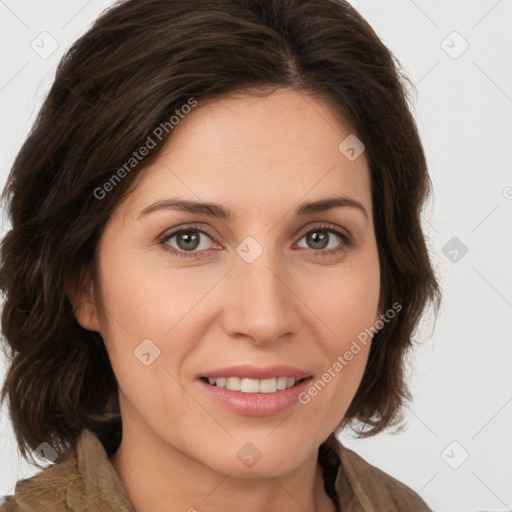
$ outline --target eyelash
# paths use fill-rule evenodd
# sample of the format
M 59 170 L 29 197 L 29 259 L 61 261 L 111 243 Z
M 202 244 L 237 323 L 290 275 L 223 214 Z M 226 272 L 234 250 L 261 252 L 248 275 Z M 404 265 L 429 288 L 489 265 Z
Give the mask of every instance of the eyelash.
M 207 251 L 191 252 L 176 249 L 167 243 L 170 239 L 185 232 L 197 232 L 205 235 L 212 239 L 214 239 L 207 229 L 197 227 L 193 225 L 184 227 L 165 235 L 159 239 L 159 243 L 163 246 L 165 250 L 181 258 L 198 258 L 207 257 L 203 254 Z M 321 250 L 309 249 L 315 253 L 315 257 L 328 257 L 346 250 L 352 246 L 352 237 L 327 224 L 321 224 L 310 229 L 302 234 L 299 240 L 310 233 L 318 231 L 325 231 L 333 234 L 337 236 L 342 240 L 340 244 L 336 249 Z

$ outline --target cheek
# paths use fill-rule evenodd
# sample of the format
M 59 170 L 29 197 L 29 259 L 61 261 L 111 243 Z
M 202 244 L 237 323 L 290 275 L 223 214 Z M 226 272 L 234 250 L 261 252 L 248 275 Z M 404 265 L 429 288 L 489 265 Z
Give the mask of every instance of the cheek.
M 105 252 L 109 257 L 100 262 L 102 266 L 102 300 L 103 334 L 116 375 L 121 376 L 134 368 L 139 372 L 140 368 L 139 361 L 135 358 L 141 344 L 145 342 L 152 358 L 156 353 L 155 365 L 160 365 L 171 356 L 174 361 L 179 361 L 189 348 L 185 340 L 194 332 L 189 321 L 197 310 L 197 305 L 218 280 L 217 276 L 191 268 L 178 270 L 166 268 L 160 260 L 158 264 L 151 263 L 151 259 L 140 254 L 131 256 L 129 251 L 108 253 L 107 247 Z M 181 339 L 182 343 L 173 343 L 177 339 Z M 155 347 L 146 341 L 150 339 Z
M 179 292 L 172 284 L 165 281 L 164 276 L 155 266 L 151 266 L 151 260 L 142 254 L 133 254 L 129 247 L 124 250 L 116 250 L 116 245 L 122 246 L 119 242 L 103 247 L 103 256 L 100 260 L 102 290 L 102 298 L 104 302 L 106 316 L 105 320 L 109 327 L 124 330 L 125 334 L 138 335 L 144 330 L 144 336 L 149 336 L 154 333 L 155 329 L 165 329 L 163 325 L 155 324 L 157 316 L 158 309 L 163 307 L 167 308 L 169 321 L 172 321 L 173 314 L 172 305 L 179 306 L 180 301 L 174 300 Z
M 317 273 L 316 280 L 317 287 L 312 287 L 312 280 L 307 287 L 315 292 L 309 295 L 308 305 L 328 328 L 328 336 L 319 337 L 323 352 L 327 357 L 324 373 L 320 375 L 316 384 L 309 388 L 308 394 L 311 401 L 318 395 L 322 394 L 324 407 L 334 407 L 345 411 L 356 392 L 362 378 L 368 357 L 377 317 L 380 291 L 380 271 L 376 248 L 374 253 L 356 260 L 353 264 L 344 266 L 336 273 L 331 272 L 329 279 L 322 279 Z
M 180 387 L 174 379 L 179 377 L 179 368 L 174 364 L 182 360 L 187 349 L 186 343 L 173 343 L 173 339 L 177 338 L 181 322 L 196 301 L 194 290 L 171 279 L 170 272 L 166 278 L 164 273 L 141 263 L 137 263 L 137 259 L 113 257 L 114 264 L 105 263 L 102 283 L 104 339 L 112 366 L 121 392 L 126 398 L 124 402 L 126 407 L 133 407 L 147 417 L 165 418 L 165 413 L 171 405 L 174 412 L 182 417 L 186 417 L 188 413 L 184 406 L 186 402 L 180 394 Z
M 323 269 L 305 279 L 301 279 L 298 295 L 305 298 L 304 301 L 310 308 L 327 327 L 330 334 L 325 340 L 328 344 L 329 353 L 333 354 L 346 349 L 357 336 L 374 325 L 377 318 L 380 292 L 380 271 L 377 253 L 375 249 L 375 253 L 364 258 L 353 259 L 349 264 L 341 265 L 337 271 Z

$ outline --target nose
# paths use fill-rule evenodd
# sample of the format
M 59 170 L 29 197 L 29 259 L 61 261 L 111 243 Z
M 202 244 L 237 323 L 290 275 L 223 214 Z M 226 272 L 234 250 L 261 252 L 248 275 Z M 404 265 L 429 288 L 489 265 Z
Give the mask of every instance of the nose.
M 224 328 L 226 333 L 235 338 L 247 338 L 262 346 L 272 344 L 284 337 L 293 334 L 297 328 L 296 298 L 289 283 L 289 274 L 276 256 L 265 250 L 255 261 L 249 263 L 237 256 L 235 260 L 234 267 L 228 275 L 228 302 L 224 308 Z

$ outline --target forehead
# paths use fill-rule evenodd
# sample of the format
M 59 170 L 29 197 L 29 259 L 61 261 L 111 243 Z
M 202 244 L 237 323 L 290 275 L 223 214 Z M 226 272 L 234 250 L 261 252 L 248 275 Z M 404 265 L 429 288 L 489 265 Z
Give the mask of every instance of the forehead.
M 230 96 L 201 104 L 182 118 L 156 160 L 142 172 L 140 179 L 126 206 L 140 211 L 148 201 L 163 199 L 168 195 L 225 204 L 232 210 L 248 213 L 250 209 L 278 213 L 296 203 L 334 195 L 345 195 L 362 202 L 371 214 L 370 176 L 365 152 L 354 160 L 349 160 L 339 148 L 343 141 L 354 134 L 349 126 L 340 122 L 339 118 L 327 104 L 304 93 L 282 89 L 264 97 L 245 95 Z

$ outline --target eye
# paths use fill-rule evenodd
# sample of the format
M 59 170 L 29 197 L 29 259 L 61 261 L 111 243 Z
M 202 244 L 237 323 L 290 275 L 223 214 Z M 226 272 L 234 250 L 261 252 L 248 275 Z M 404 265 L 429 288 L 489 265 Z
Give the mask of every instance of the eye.
M 304 234 L 301 239 L 305 239 L 307 243 L 314 252 L 315 250 L 315 256 L 329 256 L 345 250 L 352 245 L 351 237 L 330 225 L 320 225 L 315 227 Z M 336 244 L 336 238 L 338 238 L 338 242 Z
M 159 242 L 164 245 L 166 250 L 179 257 L 191 257 L 195 258 L 205 256 L 205 252 L 208 248 L 208 243 L 204 241 L 204 237 L 213 241 L 211 237 L 206 230 L 191 226 L 186 226 L 169 234 L 164 236 Z
M 188 258 L 198 258 L 210 256 L 208 253 L 209 245 L 206 239 L 213 243 L 213 238 L 206 229 L 201 229 L 195 226 L 185 226 L 162 237 L 158 242 L 169 252 L 179 257 Z M 351 236 L 341 231 L 330 225 L 319 225 L 303 234 L 299 241 L 299 247 L 302 247 L 300 243 L 304 238 L 309 246 L 310 251 L 313 251 L 315 256 L 330 256 L 346 250 L 352 245 L 352 241 Z M 214 242 L 215 249 L 222 249 L 222 247 Z

